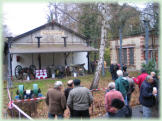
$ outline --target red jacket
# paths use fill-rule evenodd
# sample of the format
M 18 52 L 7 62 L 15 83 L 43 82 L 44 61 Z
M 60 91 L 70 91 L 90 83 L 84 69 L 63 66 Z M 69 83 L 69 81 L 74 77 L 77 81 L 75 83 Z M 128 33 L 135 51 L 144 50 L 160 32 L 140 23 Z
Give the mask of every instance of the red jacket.
M 137 77 L 138 78 L 133 78 L 134 81 L 137 85 L 138 83 L 139 88 L 140 88 L 142 83 L 146 78 L 148 75 L 147 73 L 142 73 L 142 74 Z

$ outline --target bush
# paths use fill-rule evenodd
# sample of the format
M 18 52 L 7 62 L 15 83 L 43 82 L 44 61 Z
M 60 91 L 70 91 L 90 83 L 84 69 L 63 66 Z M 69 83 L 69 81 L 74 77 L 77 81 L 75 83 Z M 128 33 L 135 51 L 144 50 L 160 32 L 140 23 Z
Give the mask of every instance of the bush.
M 153 59 L 152 59 L 148 61 L 148 64 L 143 63 L 142 66 L 146 71 L 149 75 L 152 71 L 156 73 L 157 76 L 159 73 L 159 71 L 156 66 L 156 61 Z

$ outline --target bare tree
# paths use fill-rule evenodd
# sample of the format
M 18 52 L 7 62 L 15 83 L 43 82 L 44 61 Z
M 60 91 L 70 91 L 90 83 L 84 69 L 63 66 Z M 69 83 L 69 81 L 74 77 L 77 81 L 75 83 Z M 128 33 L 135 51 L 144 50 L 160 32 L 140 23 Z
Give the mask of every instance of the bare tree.
M 104 60 L 104 55 L 105 45 L 107 32 L 106 29 L 106 23 L 107 19 L 108 11 L 107 7 L 105 3 L 101 3 L 103 4 L 99 4 L 99 8 L 101 12 L 102 16 L 102 20 L 101 33 L 101 38 L 99 52 L 99 59 L 98 63 L 94 77 L 94 78 L 91 84 L 90 89 L 94 89 L 97 88 L 99 83 L 101 71 Z

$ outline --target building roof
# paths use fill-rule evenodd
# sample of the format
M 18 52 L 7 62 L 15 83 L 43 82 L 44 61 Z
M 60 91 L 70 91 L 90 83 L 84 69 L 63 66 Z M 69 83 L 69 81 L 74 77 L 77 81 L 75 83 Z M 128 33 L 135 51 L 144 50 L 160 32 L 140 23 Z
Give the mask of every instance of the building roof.
M 12 42 L 13 42 L 21 38 L 31 34 L 40 30 L 46 27 L 46 26 L 55 25 L 69 32 L 74 34 L 79 37 L 83 39 L 88 40 L 88 38 L 83 35 L 76 32 L 60 24 L 56 22 L 51 22 L 47 23 L 34 29 L 24 33 L 13 38 L 12 37 Z
M 49 53 L 66 52 L 84 52 L 97 51 L 99 50 L 89 46 L 86 46 L 86 42 L 85 44 L 78 43 L 72 44 L 67 43 L 67 48 L 66 46 L 65 48 L 63 43 L 60 44 L 59 42 L 58 44 L 54 43 L 40 43 L 40 48 L 37 47 L 37 43 L 24 43 L 20 44 L 13 43 L 16 41 L 20 39 L 36 32 L 43 29 L 48 26 L 54 26 L 54 25 L 59 27 L 64 30 L 69 32 L 87 41 L 89 39 L 83 35 L 76 32 L 56 22 L 50 22 L 34 29 L 17 36 L 13 38 L 12 39 L 12 45 L 10 49 L 10 53 L 16 54 L 21 53 Z
M 84 52 L 97 51 L 99 50 L 92 47 L 89 47 L 88 45 L 88 47 L 82 44 L 71 44 L 69 45 L 68 43 L 67 47 L 64 47 L 64 44 L 41 44 L 39 49 L 37 44 L 16 44 L 14 45 L 10 48 L 10 53 L 14 54 L 23 53 L 52 53 L 67 52 Z
M 141 31 L 143 32 L 140 32 L 132 34 L 127 35 L 123 35 L 123 39 L 135 37 L 141 36 L 145 36 L 145 31 Z M 149 36 L 156 35 L 157 37 L 157 33 L 154 33 L 158 31 L 156 29 L 152 29 L 150 30 L 149 31 Z M 115 41 L 120 39 L 119 36 L 114 37 L 112 40 L 109 41 Z

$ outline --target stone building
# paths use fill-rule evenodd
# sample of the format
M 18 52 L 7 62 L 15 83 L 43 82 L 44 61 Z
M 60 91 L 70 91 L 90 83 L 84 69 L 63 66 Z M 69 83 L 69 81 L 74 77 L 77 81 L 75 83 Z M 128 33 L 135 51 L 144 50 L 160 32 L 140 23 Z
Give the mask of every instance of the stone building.
M 135 70 L 140 70 L 141 68 L 142 63 L 146 62 L 145 61 L 145 35 L 144 33 L 140 33 L 140 34 L 132 36 L 124 37 L 122 40 L 122 63 L 127 65 L 128 69 Z M 159 39 L 157 35 L 153 34 L 153 31 L 150 31 L 149 42 L 149 50 L 148 48 L 149 54 L 149 59 L 153 58 L 154 59 L 155 59 L 157 64 L 158 64 L 159 56 L 160 47 L 159 44 Z M 111 63 L 119 63 L 119 55 L 120 41 L 119 39 L 115 39 L 110 41 L 110 53 Z

